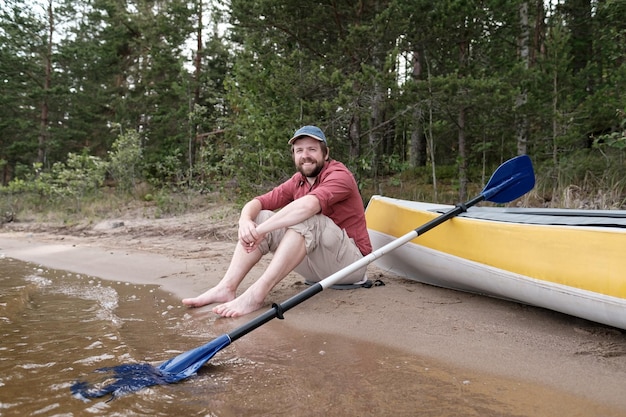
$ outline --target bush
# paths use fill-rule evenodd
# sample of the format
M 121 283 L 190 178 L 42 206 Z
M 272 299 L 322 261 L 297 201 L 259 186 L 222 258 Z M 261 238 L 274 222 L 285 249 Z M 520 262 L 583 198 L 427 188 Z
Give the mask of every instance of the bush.
M 143 180 L 143 155 L 140 134 L 133 130 L 128 132 L 119 134 L 112 146 L 112 150 L 109 153 L 110 162 L 109 171 L 112 177 L 116 182 L 119 191 L 128 192 L 132 191 L 137 183 Z

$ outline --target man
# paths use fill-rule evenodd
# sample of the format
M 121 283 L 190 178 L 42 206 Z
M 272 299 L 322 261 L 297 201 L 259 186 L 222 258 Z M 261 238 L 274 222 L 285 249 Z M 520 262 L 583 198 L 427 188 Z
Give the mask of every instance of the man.
M 326 138 L 322 130 L 315 126 L 305 126 L 297 130 L 289 142 L 294 162 L 298 172 L 268 193 L 254 198 L 243 207 L 239 221 L 238 241 L 229 268 L 220 282 L 214 287 L 194 298 L 182 299 L 183 304 L 194 308 L 213 303 L 221 303 L 211 310 L 222 317 L 235 317 L 247 314 L 262 307 L 266 297 L 274 286 L 293 270 L 304 276 L 307 281 L 317 282 L 358 260 L 372 251 L 366 225 L 363 203 L 353 174 L 342 163 L 330 159 Z M 274 252 L 266 271 L 244 292 L 236 298 L 237 288 L 250 270 L 267 252 Z M 338 284 L 360 284 L 366 281 L 366 266 L 341 280 Z

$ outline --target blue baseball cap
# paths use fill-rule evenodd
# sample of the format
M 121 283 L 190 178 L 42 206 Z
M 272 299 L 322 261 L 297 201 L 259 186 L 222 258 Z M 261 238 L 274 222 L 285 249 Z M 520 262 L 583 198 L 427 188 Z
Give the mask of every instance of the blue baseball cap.
M 307 125 L 302 127 L 295 132 L 293 136 L 288 142 L 288 144 L 293 144 L 293 142 L 299 138 L 304 136 L 308 136 L 318 140 L 322 142 L 327 143 L 326 138 L 323 132 L 320 128 L 311 125 Z

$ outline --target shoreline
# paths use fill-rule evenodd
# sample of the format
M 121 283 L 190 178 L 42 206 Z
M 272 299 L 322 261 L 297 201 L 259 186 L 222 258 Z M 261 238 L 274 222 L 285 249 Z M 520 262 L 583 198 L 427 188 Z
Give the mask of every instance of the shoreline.
M 437 361 L 459 369 L 459 373 L 480 375 L 483 380 L 506 385 L 510 394 L 516 385 L 523 391 L 525 384 L 545 386 L 568 395 L 607 406 L 626 415 L 626 405 L 622 385 L 626 377 L 626 337 L 623 331 L 550 311 L 492 298 L 433 287 L 391 276 L 370 265 L 369 278 L 384 280 L 386 286 L 345 291 L 327 290 L 285 314 L 285 325 L 322 333 L 345 336 L 355 340 L 387 346 Z M 128 226 L 125 230 L 108 229 L 103 233 L 76 235 L 43 232 L 0 230 L 0 255 L 52 268 L 96 276 L 106 280 L 155 285 L 179 299 L 195 295 L 216 284 L 228 265 L 234 242 L 226 240 L 191 238 L 166 233 L 137 233 L 137 229 Z M 298 275 L 291 274 L 270 293 L 268 303 L 283 301 L 306 288 Z M 220 319 L 219 327 L 236 328 L 265 310 L 236 319 Z M 244 282 L 243 287 L 259 274 L 263 265 L 259 265 Z M 195 314 L 213 316 L 209 307 L 193 309 Z

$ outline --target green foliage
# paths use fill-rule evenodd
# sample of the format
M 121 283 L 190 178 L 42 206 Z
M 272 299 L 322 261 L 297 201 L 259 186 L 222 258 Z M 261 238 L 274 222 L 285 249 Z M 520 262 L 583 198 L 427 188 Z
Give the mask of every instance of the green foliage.
M 155 173 L 152 182 L 157 186 L 171 186 L 176 188 L 184 185 L 186 176 L 184 172 L 182 161 L 183 152 L 179 149 L 174 149 L 171 153 L 161 158 L 154 163 L 154 169 Z
M 143 154 L 140 135 L 137 131 L 131 130 L 120 134 L 112 145 L 112 149 L 109 153 L 109 171 L 117 186 L 122 192 L 130 192 L 134 189 L 135 185 L 143 179 Z
M 622 150 L 626 149 L 626 111 L 618 111 L 618 113 L 622 118 L 619 128 L 612 132 L 605 134 L 599 135 L 594 141 L 594 147 L 599 148 L 605 146 Z
M 528 10 L 528 23 L 522 20 L 523 0 L 508 1 L 410 0 L 312 2 L 255 0 L 234 0 L 225 5 L 220 2 L 145 0 L 53 1 L 53 19 L 30 1 L 12 0 L 0 8 L 0 155 L 3 191 L 74 200 L 94 192 L 96 170 L 84 152 L 108 162 L 108 173 L 121 191 L 159 202 L 159 194 L 145 185 L 172 190 L 223 191 L 238 196 L 264 189 L 294 172 L 286 140 L 301 124 L 318 124 L 328 135 L 332 157 L 353 168 L 360 185 L 424 167 L 447 183 L 465 176 L 473 181 L 524 148 L 556 184 L 585 180 L 589 175 L 611 181 L 599 171 L 608 167 L 616 179 L 626 169 L 618 163 L 624 147 L 624 115 L 614 111 L 626 108 L 626 33 L 623 1 L 535 2 Z M 48 89 L 45 63 L 50 59 L 53 65 Z M 521 56 L 524 37 L 528 37 L 528 57 Z M 123 126 L 128 130 L 119 135 L 110 126 Z M 224 15 L 231 23 L 224 31 Z M 57 30 L 48 38 L 52 23 Z
M 40 176 L 43 183 L 50 184 L 50 191 L 51 195 L 57 195 L 61 198 L 70 197 L 75 199 L 77 203 L 85 196 L 97 192 L 103 184 L 108 167 L 108 163 L 95 156 L 88 155 L 87 153 L 79 154 L 69 153 L 65 163 L 59 162 L 55 163 L 49 173 L 41 173 Z
M 6 168 L 14 168 L 18 163 L 29 166 L 36 161 L 38 127 L 36 118 L 40 112 L 42 76 L 42 54 L 45 50 L 45 34 L 46 26 L 27 1 L 14 0 L 0 6 L 0 154 L 0 158 L 7 162 Z M 0 184 L 6 184 L 6 177 Z
M 17 178 L 13 180 L 6 186 L 0 188 L 1 193 L 8 197 L 14 195 L 30 193 L 42 197 L 45 199 L 52 196 L 51 188 L 52 188 L 51 184 L 45 181 L 46 179 L 39 176 L 35 179 L 25 179 Z
M 95 156 L 88 155 L 87 153 L 79 154 L 69 153 L 66 162 L 56 162 L 49 172 L 43 172 L 40 164 L 34 164 L 32 172 L 24 178 L 16 178 L 6 186 L 2 187 L 2 191 L 9 194 L 30 193 L 39 195 L 43 198 L 55 200 L 59 199 L 72 198 L 78 202 L 87 195 L 98 192 L 104 181 L 107 169 L 108 163 Z
M 88 197 L 98 195 L 104 182 L 108 166 L 107 162 L 85 152 L 81 154 L 69 153 L 66 162 L 56 162 L 50 171 L 44 173 L 41 169 L 41 164 L 34 164 L 33 169 L 25 178 L 15 178 L 4 187 L 0 187 L 0 192 L 11 204 L 16 212 L 23 206 L 36 207 L 40 209 L 69 205 L 72 210 L 79 211 L 83 202 Z

